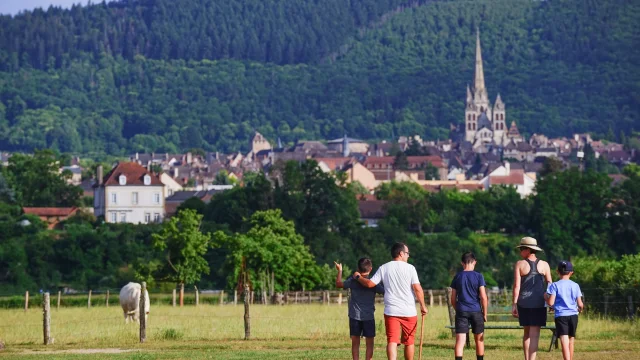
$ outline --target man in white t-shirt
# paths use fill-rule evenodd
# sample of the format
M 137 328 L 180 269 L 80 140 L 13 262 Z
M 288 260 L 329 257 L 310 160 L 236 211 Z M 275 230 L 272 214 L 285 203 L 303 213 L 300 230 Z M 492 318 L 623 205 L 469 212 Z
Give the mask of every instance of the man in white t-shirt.
M 361 285 L 372 288 L 381 282 L 385 285 L 384 304 L 384 312 L 387 341 L 387 356 L 389 360 L 397 360 L 397 346 L 401 343 L 405 345 L 404 356 L 406 360 L 413 360 L 414 350 L 414 339 L 417 326 L 417 313 L 415 303 L 415 298 L 419 301 L 422 315 L 424 316 L 429 313 L 424 300 L 424 294 L 414 266 L 407 263 L 409 256 L 409 250 L 405 243 L 395 243 L 390 250 L 393 260 L 379 267 L 374 276 L 368 279 L 355 272 L 354 276 Z

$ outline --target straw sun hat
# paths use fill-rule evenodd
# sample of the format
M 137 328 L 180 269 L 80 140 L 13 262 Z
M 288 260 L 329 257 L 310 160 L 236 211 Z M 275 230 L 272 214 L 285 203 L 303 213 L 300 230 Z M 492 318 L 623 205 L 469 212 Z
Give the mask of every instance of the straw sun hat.
M 538 251 L 545 251 L 543 250 L 537 246 L 537 241 L 535 238 L 529 237 L 525 237 L 521 239 L 520 244 L 515 247 L 519 249 L 524 247 L 532 249 Z

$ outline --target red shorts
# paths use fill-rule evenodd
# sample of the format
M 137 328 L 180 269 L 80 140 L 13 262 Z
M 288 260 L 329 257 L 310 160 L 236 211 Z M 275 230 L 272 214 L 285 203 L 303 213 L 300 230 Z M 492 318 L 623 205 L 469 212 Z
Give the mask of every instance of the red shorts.
M 400 343 L 404 345 L 414 345 L 414 339 L 417 327 L 417 316 L 411 317 L 400 317 L 384 315 L 387 339 L 387 343 Z

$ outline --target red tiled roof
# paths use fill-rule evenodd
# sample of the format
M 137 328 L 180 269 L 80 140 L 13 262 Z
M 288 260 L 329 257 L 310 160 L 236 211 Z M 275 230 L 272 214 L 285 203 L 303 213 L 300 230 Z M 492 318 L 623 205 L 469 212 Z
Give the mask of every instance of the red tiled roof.
M 24 207 L 23 210 L 25 214 L 28 214 L 45 217 L 64 216 L 69 216 L 77 211 L 77 207 Z
M 315 158 L 313 159 L 319 163 L 322 162 L 326 164 L 330 170 L 342 169 L 351 159 L 352 158 L 346 157 L 341 157 L 337 158 Z
M 439 156 L 408 156 L 407 161 L 410 167 L 413 165 L 417 165 L 419 166 L 427 163 L 427 162 L 431 163 L 434 167 L 443 167 L 444 165 L 442 158 Z M 377 157 L 367 157 L 363 164 L 366 167 L 371 164 L 388 165 L 393 165 L 395 161 L 395 157 L 391 156 Z
M 125 186 L 132 185 L 144 185 L 144 176 L 148 174 L 151 179 L 150 186 L 164 186 L 160 180 L 159 175 L 151 172 L 139 164 L 134 162 L 120 162 L 104 177 L 103 184 L 111 186 L 115 185 L 119 185 L 119 175 L 125 175 L 127 180 Z
M 420 165 L 425 164 L 428 162 L 432 164 L 433 166 L 438 167 L 442 167 L 444 166 L 442 158 L 439 156 L 409 156 L 408 155 L 407 160 L 410 166 L 413 164 Z
M 505 176 L 490 176 L 489 180 L 491 185 L 520 185 L 524 184 L 524 170 L 511 170 L 510 174 Z

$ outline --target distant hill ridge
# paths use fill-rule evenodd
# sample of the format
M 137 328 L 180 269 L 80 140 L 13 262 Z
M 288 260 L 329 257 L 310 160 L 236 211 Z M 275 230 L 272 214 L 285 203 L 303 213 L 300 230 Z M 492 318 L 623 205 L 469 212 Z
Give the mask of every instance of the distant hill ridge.
M 206 0 L 180 1 L 158 0 L 50 10 L 0 18 L 0 150 L 25 151 L 47 147 L 69 152 L 124 154 L 134 152 L 176 152 L 198 147 L 212 151 L 247 151 L 250 138 L 256 130 L 272 141 L 280 137 L 285 144 L 300 140 L 340 138 L 343 134 L 368 140 L 389 139 L 395 136 L 417 134 L 427 139 L 448 138 L 450 125 L 463 123 L 466 85 L 473 80 L 475 32 L 480 27 L 486 86 L 491 98 L 500 93 L 509 115 L 524 135 L 536 132 L 555 137 L 588 131 L 613 139 L 640 126 L 640 33 L 634 30 L 640 19 L 640 2 L 627 0 L 475 1 L 436 1 L 395 13 L 393 9 L 412 3 L 407 1 L 277 1 L 270 7 L 256 0 L 223 2 Z M 218 54 L 219 43 L 230 59 L 212 60 L 204 54 Z M 268 45 L 286 41 L 293 45 L 276 52 Z M 273 43 L 261 41 L 268 36 L 281 39 Z M 221 41 L 205 42 L 221 33 Z M 277 59 L 274 54 L 290 54 Z

